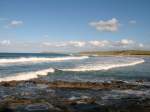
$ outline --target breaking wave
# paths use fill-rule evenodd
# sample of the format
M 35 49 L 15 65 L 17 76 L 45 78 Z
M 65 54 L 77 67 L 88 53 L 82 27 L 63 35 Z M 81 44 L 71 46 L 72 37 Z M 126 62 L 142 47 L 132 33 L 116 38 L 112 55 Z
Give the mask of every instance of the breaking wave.
M 33 63 L 40 62 L 55 62 L 59 61 L 57 62 L 68 60 L 77 60 L 86 59 L 89 57 L 87 56 L 77 56 L 79 57 L 75 56 L 68 56 L 66 57 L 56 57 L 52 58 L 38 57 L 32 57 L 26 58 L 24 57 L 12 59 L 0 59 L 0 64 L 6 64 L 21 63 L 25 63 L 29 62 Z
M 94 64 L 90 64 L 79 66 L 73 68 L 65 69 L 60 69 L 63 71 L 71 71 L 78 72 L 83 71 L 81 72 L 88 71 L 94 71 L 105 70 L 109 70 L 109 69 L 121 67 L 132 66 L 142 63 L 144 63 L 144 59 L 137 59 L 139 60 L 129 62 L 127 63 L 120 63 L 122 62 L 118 63 L 111 63 L 107 64 L 109 63 L 103 64 L 105 63 Z
M 0 77 L 0 82 L 3 81 L 8 81 L 17 80 L 15 81 L 22 80 L 27 80 L 35 78 L 38 78 L 38 76 L 45 76 L 49 73 L 53 73 L 58 70 L 66 72 L 65 71 L 79 72 L 92 71 L 109 70 L 109 69 L 121 67 L 132 66 L 145 62 L 144 59 L 138 58 L 120 57 L 92 57 L 87 60 L 86 60 L 79 62 L 76 63 L 76 61 L 75 62 L 71 62 L 73 66 L 71 68 L 70 64 L 64 66 L 63 64 L 62 67 L 53 66 L 49 68 L 44 69 L 35 71 L 24 72 L 18 73 L 12 73 L 12 74 L 8 76 L 8 75 L 4 77 Z M 0 59 L 0 64 L 10 63 L 31 62 L 39 62 L 56 61 L 72 60 L 77 60 L 89 58 L 86 56 L 82 56 L 80 57 L 71 57 L 53 58 L 36 58 L 12 59 L 8 59 L 4 61 L 4 59 Z M 3 76 L 4 76 L 3 72 L 2 75 Z
M 5 81 L 10 81 L 15 80 L 16 81 L 23 80 L 27 80 L 35 78 L 38 78 L 38 76 L 45 76 L 49 73 L 54 73 L 55 71 L 55 69 L 51 68 L 49 68 L 47 69 L 35 71 L 30 72 L 18 73 L 14 75 L 9 76 L 1 78 L 0 77 L 0 82 Z

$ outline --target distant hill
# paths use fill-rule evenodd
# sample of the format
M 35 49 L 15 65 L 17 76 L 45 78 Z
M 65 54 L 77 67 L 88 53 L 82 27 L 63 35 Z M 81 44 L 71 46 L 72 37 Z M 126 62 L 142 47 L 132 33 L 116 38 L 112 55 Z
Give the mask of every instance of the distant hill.
M 105 56 L 109 55 L 107 56 L 112 55 L 125 56 L 123 55 L 127 56 L 125 55 L 129 56 L 127 55 L 132 56 L 132 55 L 135 56 L 133 55 L 139 56 L 143 56 L 141 55 L 146 56 L 144 55 L 149 56 L 150 56 L 150 51 L 138 50 L 124 50 L 120 51 L 93 51 L 83 52 L 79 52 L 80 55 L 92 55 L 90 56 L 97 55 Z

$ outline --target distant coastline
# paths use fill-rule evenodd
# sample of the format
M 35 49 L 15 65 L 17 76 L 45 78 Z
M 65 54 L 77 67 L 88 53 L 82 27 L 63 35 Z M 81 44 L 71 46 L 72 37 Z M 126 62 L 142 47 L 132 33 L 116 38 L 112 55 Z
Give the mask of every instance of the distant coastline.
M 81 56 L 86 56 L 84 55 L 89 56 L 150 56 L 150 51 L 146 50 L 115 50 L 113 51 L 89 51 L 73 52 L 68 53 L 70 52 L 67 53 L 65 51 L 64 53 L 62 52 L 33 52 L 35 53 L 27 52 L 0 52 L 2 55 L 2 53 L 6 54 L 4 53 L 9 54 L 49 54 L 62 55 L 66 55 L 66 56 L 70 55 Z
M 150 51 L 142 50 L 122 50 L 118 51 L 91 51 L 83 52 L 79 52 L 79 55 L 83 55 L 94 56 L 150 56 Z

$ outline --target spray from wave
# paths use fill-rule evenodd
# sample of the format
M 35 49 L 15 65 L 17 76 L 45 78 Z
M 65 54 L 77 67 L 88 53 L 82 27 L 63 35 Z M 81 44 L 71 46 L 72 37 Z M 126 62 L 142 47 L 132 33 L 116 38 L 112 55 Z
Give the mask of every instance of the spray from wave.
M 41 76 L 45 76 L 49 73 L 54 73 L 55 71 L 56 70 L 52 68 L 48 68 L 48 69 L 41 70 L 30 72 L 19 73 L 11 76 L 0 78 L 0 82 L 5 81 L 10 81 L 15 80 L 16 81 L 23 80 L 27 80 L 35 78 L 38 78 L 39 74 Z
M 25 57 L 13 59 L 0 59 L 0 64 L 6 64 L 21 63 L 25 63 L 32 62 L 30 63 L 43 62 L 58 62 L 68 60 L 77 60 L 86 59 L 89 57 L 87 56 L 79 56 L 81 57 L 77 56 L 79 57 L 75 56 L 70 56 L 66 57 L 59 57 L 49 58 L 35 57 L 25 58 Z
M 61 69 L 59 70 L 66 71 L 80 72 L 89 71 L 94 71 L 105 70 L 109 70 L 109 69 L 121 67 L 132 66 L 142 63 L 144 63 L 144 59 L 140 59 L 126 63 L 121 62 L 119 63 L 108 63 L 110 64 L 106 63 L 105 65 L 105 63 L 91 64 L 84 65 L 72 68 L 68 69 Z

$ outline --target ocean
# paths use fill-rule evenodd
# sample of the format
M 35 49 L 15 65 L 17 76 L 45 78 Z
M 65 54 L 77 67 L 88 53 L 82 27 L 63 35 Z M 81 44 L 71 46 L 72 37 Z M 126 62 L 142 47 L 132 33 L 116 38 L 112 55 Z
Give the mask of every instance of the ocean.
M 101 106 L 105 105 L 109 106 L 110 105 L 120 105 L 129 104 L 133 101 L 137 102 L 138 100 L 143 101 L 142 99 L 150 98 L 150 88 L 149 90 L 150 82 L 150 57 L 146 57 L 112 56 L 82 56 L 66 54 L 62 54 L 30 53 L 0 53 L 0 81 L 25 80 L 33 79 L 39 77 L 43 80 L 49 81 L 49 82 L 53 81 L 60 82 L 58 81 L 77 82 L 104 82 L 111 83 L 114 81 L 119 81 L 124 82 L 128 84 L 136 85 L 137 88 L 131 90 L 130 86 L 124 89 L 120 89 L 119 90 L 119 85 L 116 85 L 118 88 L 105 89 L 75 89 L 66 89 L 48 88 L 47 85 L 38 84 L 30 83 L 25 83 L 19 84 L 14 87 L 6 87 L 0 86 L 0 99 L 6 99 L 4 98 L 12 96 L 30 99 L 34 99 L 39 98 L 48 99 L 50 100 L 52 96 L 59 96 L 60 100 L 62 98 L 68 100 L 76 100 L 88 98 L 92 98 L 95 99 L 95 103 Z M 91 106 L 88 105 L 84 108 L 93 108 L 91 103 Z M 83 109 L 82 105 L 77 109 Z M 121 86 L 125 85 L 123 83 Z M 142 83 L 138 82 L 142 81 Z M 55 102 L 55 98 L 54 101 L 51 102 Z
M 34 78 L 36 78 L 41 75 L 42 77 L 43 75 L 46 80 L 53 81 L 57 80 L 70 81 L 79 81 L 84 82 L 88 81 L 95 82 L 100 82 L 114 80 L 118 80 L 131 81 L 133 82 L 137 80 L 146 80 L 146 82 L 149 82 L 150 78 L 150 58 L 148 57 L 143 57 L 115 56 L 81 56 L 66 54 L 44 53 L 0 53 L 0 81 L 22 80 L 28 80 Z

